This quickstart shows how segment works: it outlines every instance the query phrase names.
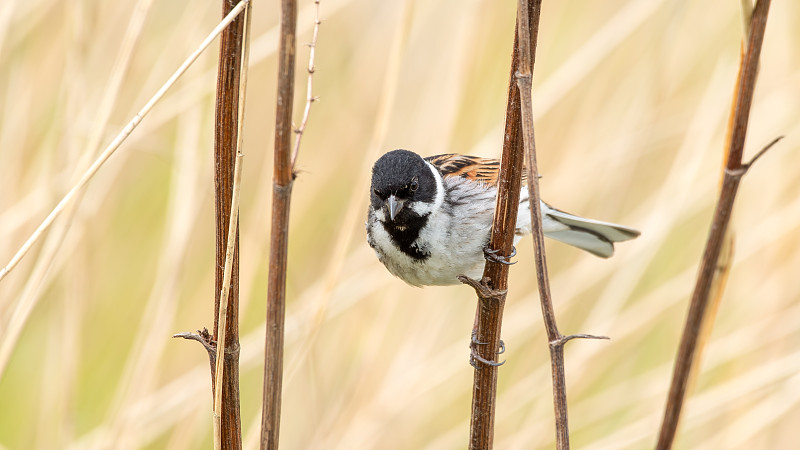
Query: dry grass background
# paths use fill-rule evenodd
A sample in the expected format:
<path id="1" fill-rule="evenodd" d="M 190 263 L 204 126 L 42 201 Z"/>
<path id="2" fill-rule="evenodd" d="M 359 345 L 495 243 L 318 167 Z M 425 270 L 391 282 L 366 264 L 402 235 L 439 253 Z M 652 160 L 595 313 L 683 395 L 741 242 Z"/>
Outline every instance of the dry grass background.
<path id="1" fill-rule="evenodd" d="M 449 152 L 499 156 L 515 4 L 486 1 L 394 2 L 323 0 L 315 89 L 318 96 L 301 151 L 292 207 L 282 441 L 284 448 L 463 449 L 468 433 L 472 376 L 467 347 L 475 299 L 469 287 L 412 289 L 384 271 L 365 242 L 363 225 L 370 165 L 381 151 L 405 147 L 426 155 Z M 571 342 L 566 353 L 572 439 L 576 449 L 647 448 L 655 441 L 676 348 L 718 185 L 724 133 L 738 60 L 741 27 L 737 1 L 579 0 L 545 3 L 534 80 L 534 105 L 543 195 L 550 203 L 572 212 L 638 227 L 643 237 L 619 246 L 616 257 L 606 261 L 549 241 L 553 294 L 562 331 L 609 335 L 611 342 Z M 196 344 L 169 339 L 171 334 L 213 324 L 212 137 L 216 47 L 195 65 L 89 186 L 78 207 L 68 213 L 0 287 L 0 445 L 9 448 L 208 448 L 211 440 L 210 376 L 205 352 Z M 0 9 L 0 260 L 4 265 L 91 160 L 218 21 L 219 2 L 125 2 L 36 0 L 3 2 Z M 676 448 L 794 448 L 800 415 L 800 170 L 797 163 L 800 125 L 800 3 L 776 1 L 770 14 L 747 146 L 750 155 L 778 135 L 787 135 L 745 178 L 735 210 L 736 253 L 726 293 Z M 260 410 L 275 78 L 276 4 L 254 3 L 252 66 L 248 91 L 241 221 L 242 256 L 242 414 L 246 448 L 256 448 Z M 502 449 L 553 447 L 553 426 L 548 356 L 536 295 L 530 240 L 523 240 L 511 277 L 504 329 L 507 362 L 500 372 L 496 447 Z M 314 9 L 301 1 L 300 42 L 309 41 Z M 298 107 L 304 97 L 305 73 L 298 69 Z M 308 51 L 300 46 L 298 59 L 303 65 Z"/>

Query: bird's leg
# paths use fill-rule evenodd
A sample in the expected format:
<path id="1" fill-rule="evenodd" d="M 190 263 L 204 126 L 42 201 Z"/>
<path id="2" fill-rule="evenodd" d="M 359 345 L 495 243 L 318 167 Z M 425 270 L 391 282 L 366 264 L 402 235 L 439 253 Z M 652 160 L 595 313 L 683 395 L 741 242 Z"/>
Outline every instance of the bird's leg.
<path id="1" fill-rule="evenodd" d="M 471 334 L 470 349 L 470 364 L 476 369 L 480 369 L 479 363 L 492 367 L 503 365 L 506 361 L 497 362 L 484 358 L 478 353 L 478 345 L 488 345 L 488 342 L 483 342 L 478 339 L 478 332 L 480 311 L 482 302 L 487 300 L 491 300 L 503 302 L 506 294 L 506 290 L 498 290 L 490 289 L 486 283 L 489 279 L 484 279 L 480 281 L 475 280 L 463 275 L 459 275 L 458 278 L 461 282 L 470 286 L 478 293 L 480 300 L 476 306 L 477 309 Z M 499 350 L 494 354 L 501 354 L 505 352 L 505 344 L 501 339 L 499 342 Z"/>
<path id="2" fill-rule="evenodd" d="M 485 259 L 489 261 L 502 264 L 509 265 L 515 264 L 517 262 L 511 262 L 510 259 L 516 255 L 516 249 L 512 245 L 512 251 L 510 255 L 506 256 L 498 255 L 500 250 L 494 249 L 490 249 L 487 245 L 483 249 Z"/>

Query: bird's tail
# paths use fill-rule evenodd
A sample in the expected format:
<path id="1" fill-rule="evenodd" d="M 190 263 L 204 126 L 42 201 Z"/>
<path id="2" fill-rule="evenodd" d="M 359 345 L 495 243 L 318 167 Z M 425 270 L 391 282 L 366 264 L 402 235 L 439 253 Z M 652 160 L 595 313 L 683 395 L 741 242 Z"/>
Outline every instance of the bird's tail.
<path id="1" fill-rule="evenodd" d="M 553 208 L 546 208 L 549 210 L 543 212 L 544 231 L 546 236 L 584 250 L 600 257 L 607 258 L 614 254 L 614 242 L 627 241 L 639 236 L 640 232 L 631 228 L 607 222 L 584 218 L 560 211 Z M 557 222 L 556 226 L 547 226 L 548 219 Z"/>

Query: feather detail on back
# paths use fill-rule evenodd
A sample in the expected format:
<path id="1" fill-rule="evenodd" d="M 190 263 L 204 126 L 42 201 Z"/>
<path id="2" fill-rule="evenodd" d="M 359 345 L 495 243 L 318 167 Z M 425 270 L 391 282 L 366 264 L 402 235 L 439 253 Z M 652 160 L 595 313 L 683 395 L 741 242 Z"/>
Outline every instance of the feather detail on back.
<path id="1" fill-rule="evenodd" d="M 495 159 L 456 154 L 443 154 L 424 158 L 428 162 L 438 169 L 444 178 L 453 177 L 459 177 L 491 186 L 496 187 L 499 180 L 500 164 L 500 160 Z M 523 187 L 527 181 L 527 170 L 523 168 L 522 181 Z"/>

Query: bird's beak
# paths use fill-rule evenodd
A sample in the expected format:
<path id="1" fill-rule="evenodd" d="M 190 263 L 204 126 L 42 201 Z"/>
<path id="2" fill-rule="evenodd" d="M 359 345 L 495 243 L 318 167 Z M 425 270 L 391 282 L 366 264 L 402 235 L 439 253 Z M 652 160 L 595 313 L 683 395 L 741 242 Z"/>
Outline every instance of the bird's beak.
<path id="1" fill-rule="evenodd" d="M 401 200 L 397 199 L 394 195 L 390 195 L 386 202 L 387 206 L 388 204 L 389 214 L 390 220 L 393 221 L 397 215 L 402 209 L 406 200 Z"/>

